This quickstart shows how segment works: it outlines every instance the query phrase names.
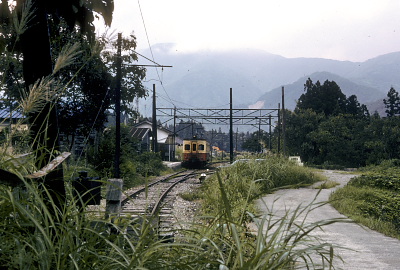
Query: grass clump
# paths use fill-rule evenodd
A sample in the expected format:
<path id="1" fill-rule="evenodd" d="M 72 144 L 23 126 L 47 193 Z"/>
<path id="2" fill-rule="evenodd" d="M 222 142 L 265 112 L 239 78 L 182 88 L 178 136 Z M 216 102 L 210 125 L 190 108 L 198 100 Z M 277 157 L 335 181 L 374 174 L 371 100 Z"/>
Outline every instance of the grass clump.
<path id="1" fill-rule="evenodd" d="M 357 222 L 387 235 L 400 239 L 400 197 L 399 193 L 400 189 L 400 168 L 387 166 L 387 161 L 384 167 L 373 167 L 371 171 L 365 173 L 353 179 L 343 188 L 338 190 L 331 195 L 330 199 L 334 207 L 340 212 L 348 216 Z"/>
<path id="2" fill-rule="evenodd" d="M 263 194 L 269 193 L 279 188 L 295 188 L 312 184 L 324 180 L 323 176 L 313 173 L 313 171 L 306 167 L 298 166 L 284 157 L 280 156 L 268 156 L 262 160 L 251 160 L 247 162 L 238 163 L 233 166 L 222 168 L 219 173 L 223 183 L 224 189 L 231 204 L 233 209 L 241 209 L 247 206 L 247 202 L 252 201 Z M 217 212 L 212 208 L 220 209 L 220 196 L 219 191 L 214 187 L 218 186 L 218 180 L 216 176 L 212 176 L 207 179 L 202 187 L 201 194 L 203 194 L 204 203 L 208 208 L 204 210 L 208 213 L 213 213 Z M 254 209 L 252 205 L 249 205 L 251 213 Z"/>
<path id="3" fill-rule="evenodd" d="M 322 183 L 314 187 L 316 189 L 329 189 L 337 186 L 340 185 L 338 182 L 330 180 L 327 180 Z"/>

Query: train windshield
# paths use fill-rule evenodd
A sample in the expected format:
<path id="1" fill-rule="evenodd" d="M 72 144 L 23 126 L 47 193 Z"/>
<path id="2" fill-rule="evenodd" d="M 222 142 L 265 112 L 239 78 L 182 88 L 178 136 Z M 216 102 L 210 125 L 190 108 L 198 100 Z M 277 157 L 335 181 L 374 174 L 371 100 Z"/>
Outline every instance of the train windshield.
<path id="1" fill-rule="evenodd" d="M 185 144 L 184 149 L 186 150 L 190 150 L 190 144 Z"/>
<path id="2" fill-rule="evenodd" d="M 198 146 L 199 150 L 204 150 L 204 144 L 199 144 L 199 148 Z"/>
<path id="3" fill-rule="evenodd" d="M 194 144 L 193 143 L 192 148 L 193 150 L 191 151 L 196 151 L 197 146 L 196 148 L 196 146 L 198 145 Z"/>

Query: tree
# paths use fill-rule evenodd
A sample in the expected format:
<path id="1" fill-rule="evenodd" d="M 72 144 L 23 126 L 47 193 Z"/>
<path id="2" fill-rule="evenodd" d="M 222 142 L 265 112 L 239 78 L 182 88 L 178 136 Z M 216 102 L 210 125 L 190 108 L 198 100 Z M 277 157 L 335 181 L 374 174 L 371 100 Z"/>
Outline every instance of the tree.
<path id="1" fill-rule="evenodd" d="M 134 111 L 130 105 L 133 103 L 135 98 L 140 98 L 145 97 L 149 94 L 142 84 L 142 80 L 145 78 L 146 72 L 145 68 L 136 66 L 135 63 L 138 59 L 137 55 L 135 51 L 137 45 L 135 36 L 132 34 L 128 37 L 122 37 L 121 51 L 122 65 L 121 71 L 123 79 L 121 83 L 121 111 L 132 117 L 136 117 L 138 112 Z M 117 68 L 115 58 L 115 50 L 102 50 L 102 57 L 107 66 L 112 77 L 111 80 L 111 88 L 115 90 L 116 80 L 116 70 Z M 112 38 L 110 39 L 103 36 L 101 39 L 102 46 L 105 48 L 117 48 L 117 40 Z M 114 95 L 115 91 L 112 91 L 112 95 Z"/>
<path id="2" fill-rule="evenodd" d="M 304 85 L 306 93 L 302 94 L 296 107 L 294 113 L 287 113 L 286 124 L 286 143 L 290 154 L 295 155 L 300 155 L 304 161 L 316 164 L 321 164 L 328 163 L 345 166 L 358 166 L 366 164 L 366 152 L 372 150 L 367 148 L 365 142 L 369 140 L 366 130 L 370 122 L 370 116 L 367 107 L 359 103 L 356 96 L 352 95 L 348 98 L 342 93 L 339 86 L 334 82 L 325 81 L 322 86 L 318 81 L 315 85 L 309 78 Z M 369 142 L 369 146 L 374 144 Z"/>
<path id="3" fill-rule="evenodd" d="M 324 113 L 317 113 L 310 109 L 305 110 L 298 110 L 294 112 L 287 111 L 285 115 L 286 115 L 286 145 L 289 155 L 300 155 L 302 159 L 306 162 L 312 162 L 314 157 L 318 155 L 318 146 L 310 139 L 309 134 L 317 129 L 320 124 L 325 118 Z"/>
<path id="4" fill-rule="evenodd" d="M 346 112 L 344 113 L 349 114 L 358 117 L 362 118 L 369 117 L 370 115 L 366 105 L 362 104 L 362 105 L 359 103 L 356 95 L 351 95 L 346 101 Z"/>
<path id="5" fill-rule="evenodd" d="M 296 108 L 297 110 L 301 110 L 310 109 L 318 113 L 323 113 L 327 116 L 334 115 L 345 112 L 346 102 L 346 96 L 342 92 L 340 88 L 334 81 L 330 81 L 326 80 L 322 86 L 318 80 L 315 85 L 309 77 L 304 86 L 305 93 L 301 95 L 298 101 Z"/>
<path id="6" fill-rule="evenodd" d="M 102 15 L 106 24 L 110 26 L 112 19 L 113 7 L 113 0 L 99 0 L 87 1 L 75 0 L 55 1 L 33 0 L 18 0 L 14 2 L 13 12 L 16 12 L 19 22 L 18 26 L 15 30 L 16 35 L 14 40 L 18 41 L 16 48 L 23 54 L 23 75 L 27 92 L 31 91 L 37 87 L 42 87 L 51 90 L 52 86 L 51 80 L 46 79 L 53 71 L 49 31 L 50 20 L 57 24 L 62 19 L 66 20 L 67 26 L 71 29 L 78 25 L 83 34 L 87 36 L 88 40 L 93 41 L 94 33 L 93 19 L 94 20 L 93 10 Z M 44 104 L 42 109 L 34 111 L 29 115 L 31 123 L 31 130 L 35 137 L 33 141 L 33 147 L 37 156 L 37 164 L 39 167 L 47 163 L 51 160 L 55 150 L 59 148 L 58 138 L 57 117 L 56 107 L 53 101 L 48 100 Z M 45 184 L 51 193 L 54 193 L 54 202 L 63 203 L 59 199 L 64 196 L 65 192 L 62 169 L 53 172 L 46 177 Z M 4 0 L 0 3 L 1 21 L 10 23 L 14 14 L 7 12 L 8 6 L 8 1 Z M 13 52 L 15 49 L 6 46 L 3 48 Z"/>
<path id="7" fill-rule="evenodd" d="M 386 110 L 384 111 L 387 113 L 387 117 L 392 117 L 400 114 L 400 98 L 398 93 L 392 86 L 387 94 L 388 99 L 384 99 L 383 101 L 385 105 Z"/>
<path id="8" fill-rule="evenodd" d="M 260 130 L 262 131 L 256 131 L 253 133 L 243 142 L 242 147 L 245 150 L 247 150 L 251 152 L 260 152 L 264 149 L 268 148 L 269 136 L 269 134 Z"/>

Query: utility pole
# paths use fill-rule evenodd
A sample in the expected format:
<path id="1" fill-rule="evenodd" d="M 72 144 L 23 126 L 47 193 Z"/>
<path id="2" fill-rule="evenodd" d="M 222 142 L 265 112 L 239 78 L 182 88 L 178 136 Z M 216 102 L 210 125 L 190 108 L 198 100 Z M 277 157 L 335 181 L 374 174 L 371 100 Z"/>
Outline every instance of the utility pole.
<path id="1" fill-rule="evenodd" d="M 115 101 L 115 105 L 116 127 L 116 141 L 115 139 L 116 145 L 115 153 L 114 172 L 114 177 L 117 179 L 121 178 L 120 177 L 120 167 L 119 169 L 120 161 L 120 125 L 121 121 L 120 112 L 121 88 L 121 81 L 122 77 L 121 68 L 122 63 L 121 54 L 122 34 L 118 32 L 117 51 L 117 57 L 116 61 L 117 71 L 116 78 Z"/>
<path id="2" fill-rule="evenodd" d="M 285 116 L 285 105 L 284 88 L 282 85 L 282 125 L 283 147 L 283 154 L 285 157 L 286 153 L 286 133 Z"/>
<path id="3" fill-rule="evenodd" d="M 233 113 L 232 96 L 232 88 L 230 88 L 230 163 L 233 163 Z"/>
<path id="4" fill-rule="evenodd" d="M 272 133 L 271 122 L 271 114 L 269 117 L 269 149 L 271 153 L 272 149 L 272 145 L 271 141 L 272 137 L 271 131 Z"/>
<path id="5" fill-rule="evenodd" d="M 281 116 L 280 103 L 278 103 L 278 140 L 277 142 L 278 154 L 280 153 L 281 145 Z"/>
<path id="6" fill-rule="evenodd" d="M 176 145 L 176 108 L 174 105 L 174 111 L 173 128 L 173 156 L 172 161 L 175 161 L 175 157 Z"/>
<path id="7" fill-rule="evenodd" d="M 158 147 L 157 140 L 158 142 L 157 135 L 157 128 L 156 109 L 156 88 L 154 83 L 153 85 L 153 99 L 152 118 L 152 128 L 153 146 L 153 152 L 156 153 L 158 152 Z"/>
<path id="8" fill-rule="evenodd" d="M 261 141 L 261 119 L 259 119 L 258 132 L 258 145 L 257 149 L 259 152 L 260 153 L 262 152 Z"/>

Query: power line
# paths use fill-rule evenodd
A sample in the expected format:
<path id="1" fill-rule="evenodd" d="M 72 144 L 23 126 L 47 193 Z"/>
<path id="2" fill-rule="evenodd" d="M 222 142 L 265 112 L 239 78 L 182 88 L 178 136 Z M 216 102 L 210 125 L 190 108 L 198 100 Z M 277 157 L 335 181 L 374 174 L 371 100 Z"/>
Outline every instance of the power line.
<path id="1" fill-rule="evenodd" d="M 151 62 L 155 62 L 154 56 L 153 53 L 149 39 L 149 38 L 145 22 L 140 3 L 140 0 L 138 0 L 139 11 L 140 11 L 141 16 L 145 32 L 149 48 L 153 61 Z M 167 96 L 170 100 L 171 103 L 175 106 L 175 105 L 172 100 L 169 96 L 165 88 L 161 79 L 157 67 L 156 69 L 157 75 L 160 81 L 160 83 L 163 89 Z"/>

